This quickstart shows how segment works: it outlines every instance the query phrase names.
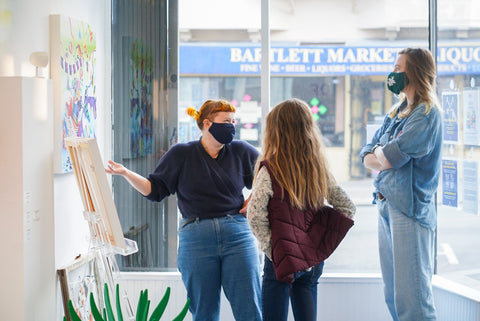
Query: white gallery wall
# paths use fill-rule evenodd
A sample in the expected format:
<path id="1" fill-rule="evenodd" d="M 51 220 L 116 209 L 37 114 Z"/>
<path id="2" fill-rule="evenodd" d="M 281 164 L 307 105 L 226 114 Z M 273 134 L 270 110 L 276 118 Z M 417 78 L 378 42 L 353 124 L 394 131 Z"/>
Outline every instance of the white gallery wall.
<path id="1" fill-rule="evenodd" d="M 96 59 L 97 129 L 97 139 L 102 156 L 106 160 L 110 154 L 110 102 L 110 0 L 0 0 L 0 76 L 7 77 L 14 76 L 35 77 L 35 67 L 30 64 L 29 59 L 31 53 L 39 51 L 49 52 L 49 14 L 59 14 L 86 22 L 90 25 L 96 36 Z M 74 173 L 55 174 L 54 182 L 55 236 L 55 264 L 56 268 L 72 261 L 77 255 L 86 251 L 88 247 L 88 226 L 83 217 L 83 208 Z M 49 78 L 49 67 L 40 70 L 39 74 Z"/>

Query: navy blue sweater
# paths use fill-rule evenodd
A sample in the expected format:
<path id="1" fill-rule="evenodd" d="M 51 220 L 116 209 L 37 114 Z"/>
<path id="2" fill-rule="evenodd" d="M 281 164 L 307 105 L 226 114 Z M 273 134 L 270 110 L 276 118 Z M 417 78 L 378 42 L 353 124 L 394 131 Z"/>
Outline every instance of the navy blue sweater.
<path id="1" fill-rule="evenodd" d="M 212 159 L 198 140 L 187 143 L 180 143 L 173 146 L 168 151 L 160 160 L 154 172 L 147 177 L 152 182 L 152 192 L 146 197 L 153 201 L 161 201 L 164 197 L 176 193 L 178 201 L 178 206 L 184 218 L 196 217 L 205 218 L 220 217 L 229 214 L 237 214 L 243 205 L 244 199 L 242 191 L 244 187 L 251 188 L 254 174 L 254 166 L 258 156 L 258 151 L 252 146 L 245 142 L 235 140 L 223 147 L 216 159 Z"/>

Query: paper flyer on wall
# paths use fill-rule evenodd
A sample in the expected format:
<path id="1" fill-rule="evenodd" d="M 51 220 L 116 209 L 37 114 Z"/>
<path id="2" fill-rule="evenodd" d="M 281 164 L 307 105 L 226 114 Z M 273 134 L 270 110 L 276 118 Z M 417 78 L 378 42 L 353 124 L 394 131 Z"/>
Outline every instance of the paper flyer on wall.
<path id="1" fill-rule="evenodd" d="M 480 146 L 480 120 L 479 116 L 480 112 L 480 89 L 473 89 L 467 88 L 463 90 L 463 143 L 466 145 L 471 145 Z"/>
<path id="2" fill-rule="evenodd" d="M 459 122 L 458 117 L 459 105 L 459 96 L 458 92 L 450 92 L 443 92 L 442 95 L 443 119 L 443 139 L 445 143 L 452 143 L 457 144 L 459 139 Z"/>
<path id="3" fill-rule="evenodd" d="M 463 208 L 464 212 L 479 215 L 478 206 L 478 194 L 479 190 L 478 185 L 478 161 L 463 161 Z"/>
<path id="4" fill-rule="evenodd" d="M 443 159 L 442 162 L 442 205 L 454 207 L 458 207 L 458 165 L 456 160 L 447 160 Z"/>

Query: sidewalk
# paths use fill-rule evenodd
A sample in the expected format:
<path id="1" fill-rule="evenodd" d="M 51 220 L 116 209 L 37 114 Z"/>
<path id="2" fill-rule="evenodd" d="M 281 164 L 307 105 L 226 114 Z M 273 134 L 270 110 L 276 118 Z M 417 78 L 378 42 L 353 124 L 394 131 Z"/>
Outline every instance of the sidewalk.
<path id="1" fill-rule="evenodd" d="M 373 200 L 372 194 L 374 190 L 373 182 L 373 178 L 362 179 L 352 180 L 340 183 L 339 184 L 348 194 L 354 202 L 356 206 L 372 206 L 372 198 Z"/>

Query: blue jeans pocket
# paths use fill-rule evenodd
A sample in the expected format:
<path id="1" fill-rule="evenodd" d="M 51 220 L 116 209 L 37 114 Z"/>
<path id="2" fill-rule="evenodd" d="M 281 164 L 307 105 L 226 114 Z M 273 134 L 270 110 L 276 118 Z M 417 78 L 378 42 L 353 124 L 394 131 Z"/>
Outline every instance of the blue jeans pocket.
<path id="1" fill-rule="evenodd" d="M 180 232 L 190 230 L 194 228 L 197 222 L 197 218 L 186 218 L 181 220 L 179 225 L 178 232 Z"/>
<path id="2" fill-rule="evenodd" d="M 317 281 L 320 277 L 322 275 L 323 271 L 324 262 L 321 263 L 313 267 L 312 270 L 313 270 L 312 277 L 311 281 L 313 282 L 317 282 Z"/>
<path id="3" fill-rule="evenodd" d="M 317 265 L 305 270 L 297 272 L 294 275 L 294 279 L 304 283 L 309 283 L 313 285 L 316 285 L 318 280 L 322 274 L 323 270 L 324 262 L 322 262 Z"/>
<path id="4" fill-rule="evenodd" d="M 246 218 L 243 214 L 230 214 L 226 216 L 228 217 L 227 218 L 234 222 L 241 224 L 248 224 L 248 222 Z"/>

